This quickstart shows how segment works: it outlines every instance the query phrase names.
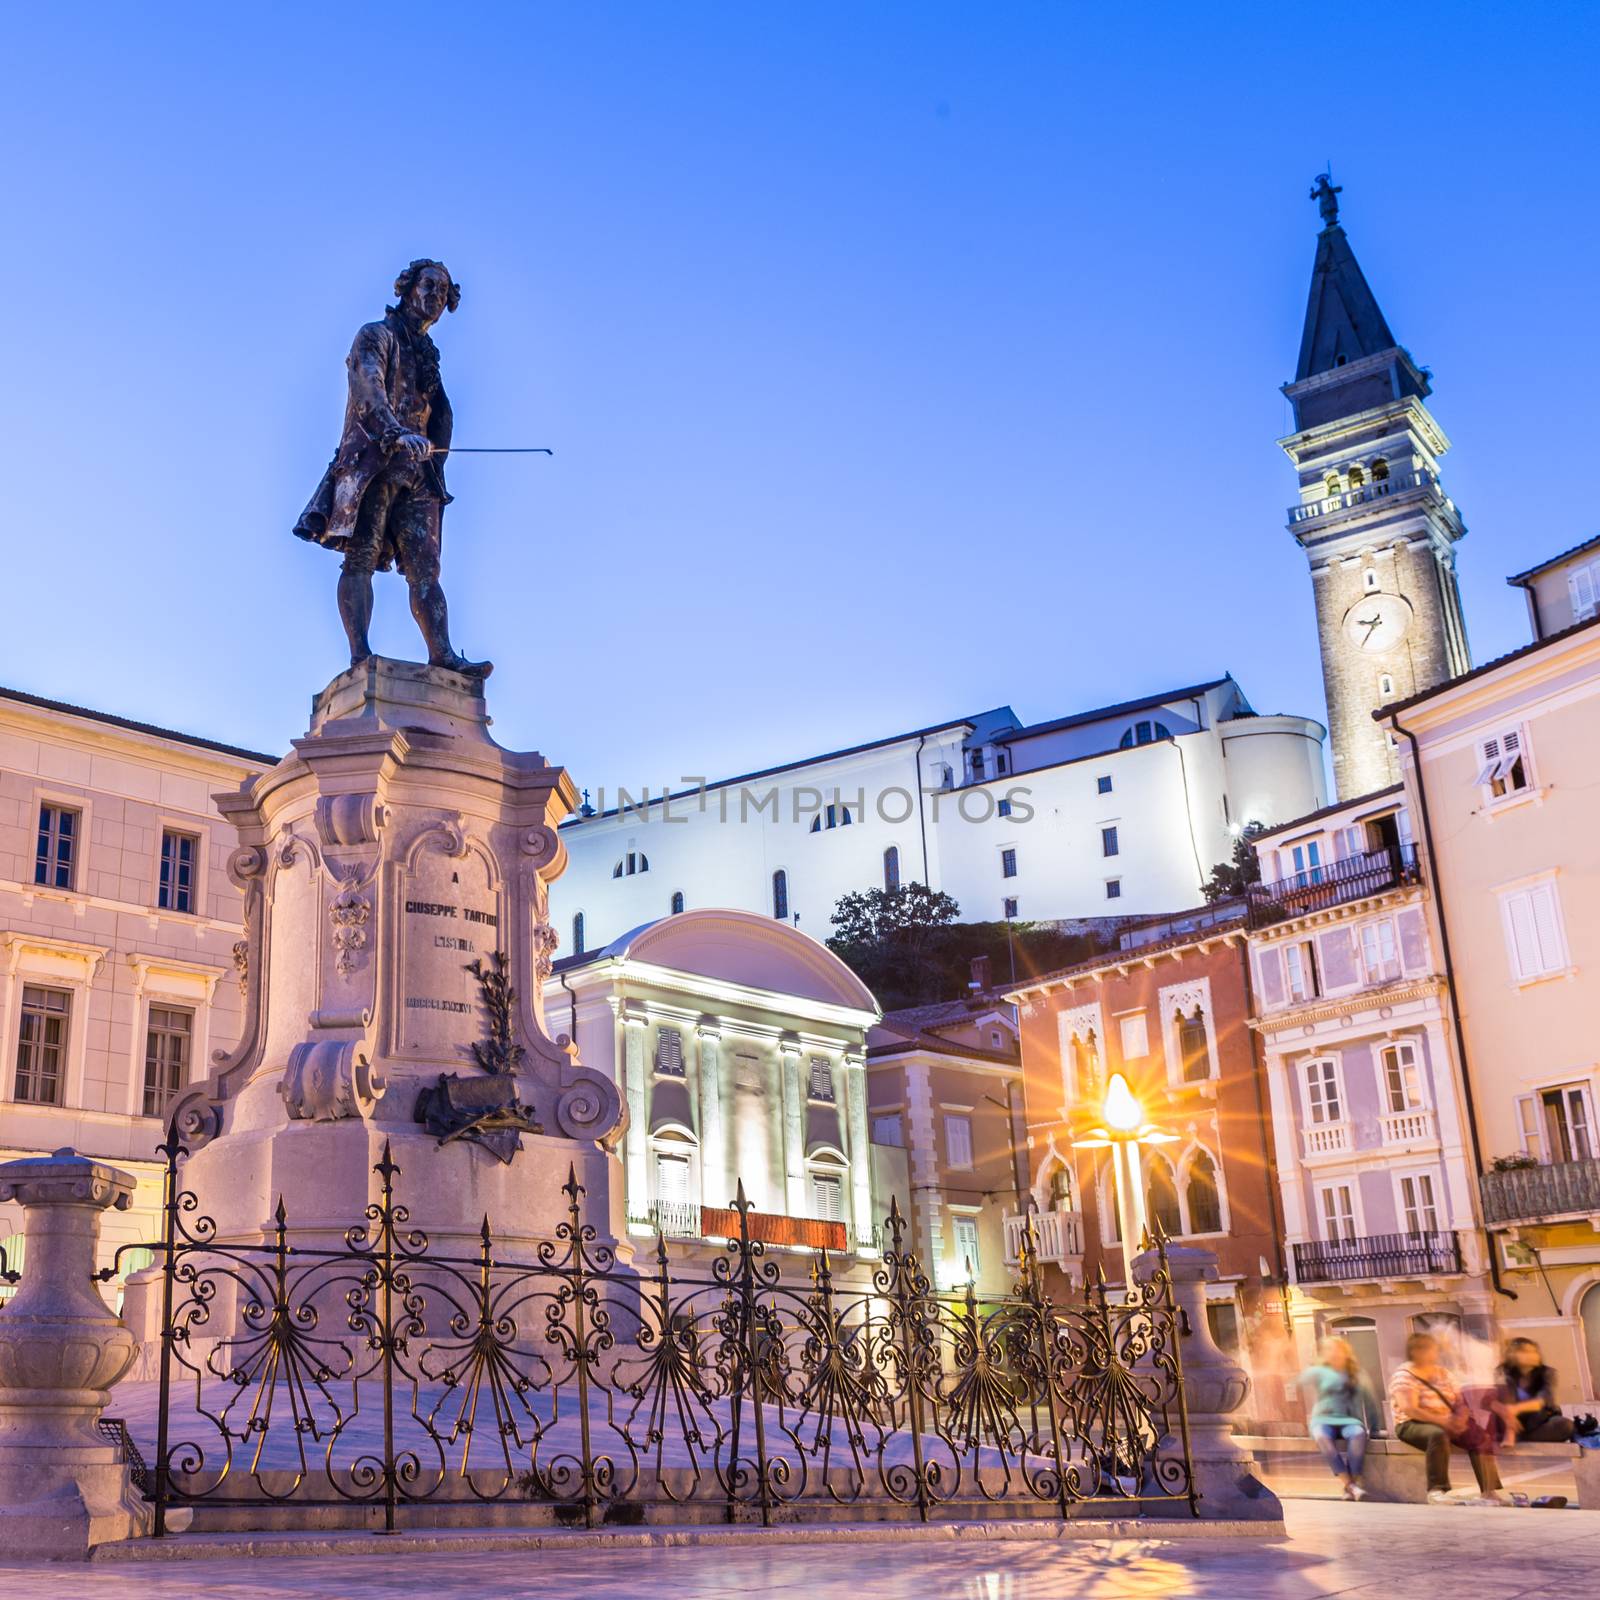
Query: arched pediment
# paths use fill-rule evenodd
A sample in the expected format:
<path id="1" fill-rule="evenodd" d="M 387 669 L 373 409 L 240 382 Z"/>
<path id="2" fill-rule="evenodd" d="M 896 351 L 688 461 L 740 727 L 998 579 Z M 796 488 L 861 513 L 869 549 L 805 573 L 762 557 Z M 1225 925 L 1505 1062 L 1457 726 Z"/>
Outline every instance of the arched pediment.
<path id="1" fill-rule="evenodd" d="M 603 954 L 747 987 L 875 1013 L 880 1010 L 872 994 L 850 968 L 822 944 L 784 922 L 739 910 L 707 908 L 668 916 L 630 931 L 609 945 Z"/>

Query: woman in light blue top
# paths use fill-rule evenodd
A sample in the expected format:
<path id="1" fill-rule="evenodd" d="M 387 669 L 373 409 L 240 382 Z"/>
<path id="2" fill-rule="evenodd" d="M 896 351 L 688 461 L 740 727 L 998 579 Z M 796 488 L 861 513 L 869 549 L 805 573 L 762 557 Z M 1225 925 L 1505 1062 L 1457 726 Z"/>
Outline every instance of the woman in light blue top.
<path id="1" fill-rule="evenodd" d="M 1335 1476 L 1343 1481 L 1345 1498 L 1359 1500 L 1366 1496 L 1360 1482 L 1369 1434 L 1382 1422 L 1376 1399 L 1348 1341 L 1333 1336 L 1321 1342 L 1317 1362 L 1300 1374 L 1299 1381 L 1310 1405 L 1309 1430 Z"/>

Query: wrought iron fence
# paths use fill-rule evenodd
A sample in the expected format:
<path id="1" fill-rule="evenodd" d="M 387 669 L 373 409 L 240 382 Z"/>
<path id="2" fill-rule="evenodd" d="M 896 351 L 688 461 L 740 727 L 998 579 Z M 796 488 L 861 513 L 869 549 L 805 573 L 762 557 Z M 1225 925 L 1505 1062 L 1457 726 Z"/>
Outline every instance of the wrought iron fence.
<path id="1" fill-rule="evenodd" d="M 452 1520 L 472 1519 L 471 1506 L 524 1502 L 560 1522 L 738 1521 L 986 1515 L 1070 1517 L 1086 1506 L 1197 1515 L 1179 1349 L 1181 1325 L 1161 1240 L 1150 1277 L 1130 1291 L 1090 1283 L 1065 1305 L 1049 1298 L 1030 1233 L 1015 1286 L 999 1299 L 936 1292 L 906 1241 L 907 1225 L 896 1204 L 888 1213 L 883 1260 L 842 1271 L 823 1249 L 797 1281 L 758 1238 L 741 1189 L 738 1234 L 705 1269 L 675 1259 L 660 1231 L 644 1265 L 622 1263 L 584 1215 L 584 1191 L 569 1171 L 564 1220 L 527 1260 L 504 1254 L 485 1218 L 474 1252 L 442 1253 L 410 1222 L 388 1146 L 376 1167 L 378 1196 L 337 1243 L 297 1234 L 281 1199 L 265 1241 L 224 1241 L 180 1180 L 185 1152 L 174 1133 L 165 1144 L 164 1238 L 150 1244 L 161 1295 L 159 1379 L 154 1408 L 141 1422 L 158 1537 L 173 1507 L 364 1507 L 388 1529 L 448 1507 Z"/>

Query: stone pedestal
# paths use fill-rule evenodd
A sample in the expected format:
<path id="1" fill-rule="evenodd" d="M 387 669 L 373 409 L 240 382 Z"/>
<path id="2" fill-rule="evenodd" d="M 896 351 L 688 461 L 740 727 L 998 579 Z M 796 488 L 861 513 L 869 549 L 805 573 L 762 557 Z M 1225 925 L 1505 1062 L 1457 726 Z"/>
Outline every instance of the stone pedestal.
<path id="1" fill-rule="evenodd" d="M 1173 1294 L 1183 1328 L 1180 1351 L 1196 1487 L 1201 1517 L 1241 1520 L 1282 1520 L 1282 1507 L 1276 1495 L 1260 1480 L 1254 1459 L 1231 1433 L 1232 1422 L 1250 1394 L 1251 1380 L 1246 1370 L 1213 1342 L 1206 1314 L 1204 1284 L 1219 1277 L 1215 1252 L 1201 1248 L 1167 1245 L 1166 1254 Z M 1136 1278 L 1143 1282 L 1157 1271 L 1159 1256 L 1152 1250 L 1138 1257 L 1134 1264 Z"/>
<path id="2" fill-rule="evenodd" d="M 63 1149 L 48 1157 L 14 1161 L 0 1167 L 0 1200 L 16 1200 L 26 1211 L 26 1270 L 16 1294 L 0 1310 L 0 1549 L 9 1557 L 63 1559 L 85 1557 L 93 1546 L 149 1531 L 149 1510 L 134 1493 L 119 1448 L 101 1438 L 96 1427 L 109 1390 L 127 1371 L 135 1356 L 136 1341 L 94 1287 L 101 1214 L 106 1208 L 129 1209 L 136 1180 L 128 1174 Z"/>
<path id="3" fill-rule="evenodd" d="M 241 838 L 228 870 L 245 895 L 245 1022 L 240 1044 L 178 1108 L 179 1135 L 190 1151 L 181 1176 L 225 1243 L 265 1240 L 280 1196 L 296 1237 L 322 1232 L 333 1243 L 377 1194 L 373 1170 L 387 1142 L 400 1169 L 395 1195 L 437 1250 L 476 1250 L 479 1226 L 487 1214 L 500 1252 L 516 1254 L 551 1236 L 567 1205 L 560 1188 L 572 1164 L 587 1191 L 586 1216 L 608 1242 L 621 1222 L 620 1172 L 612 1148 L 621 1131 L 622 1102 L 609 1076 L 583 1068 L 569 1039 L 547 1033 L 541 989 L 558 941 L 548 921 L 548 885 L 566 866 L 557 826 L 576 801 L 571 779 L 536 753 L 509 753 L 491 739 L 482 682 L 447 670 L 376 658 L 341 674 L 315 699 L 309 729 L 279 766 L 216 801 Z"/>

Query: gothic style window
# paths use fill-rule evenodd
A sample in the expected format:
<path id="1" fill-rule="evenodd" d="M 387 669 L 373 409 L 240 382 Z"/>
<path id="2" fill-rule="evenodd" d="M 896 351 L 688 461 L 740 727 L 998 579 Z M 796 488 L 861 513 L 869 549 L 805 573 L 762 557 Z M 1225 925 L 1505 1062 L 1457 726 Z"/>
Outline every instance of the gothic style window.
<path id="1" fill-rule="evenodd" d="M 891 892 L 900 888 L 900 869 L 898 848 L 892 845 L 883 852 L 883 868 L 884 888 Z"/>
<path id="2" fill-rule="evenodd" d="M 1051 1209 L 1059 1211 L 1071 1211 L 1076 1209 L 1073 1180 L 1070 1170 L 1065 1165 L 1057 1165 L 1050 1174 L 1049 1195 Z"/>
<path id="3" fill-rule="evenodd" d="M 1176 1237 L 1183 1232 L 1182 1220 L 1175 1179 L 1170 1164 L 1160 1155 L 1150 1157 L 1147 1184 L 1147 1213 L 1152 1229 L 1158 1224 L 1165 1234 Z"/>
<path id="4" fill-rule="evenodd" d="M 685 898 L 682 891 L 674 891 L 670 899 L 669 908 L 670 914 L 676 915 L 682 913 L 685 909 Z"/>
<path id="5" fill-rule="evenodd" d="M 1215 1165 L 1205 1151 L 1198 1151 L 1189 1165 L 1186 1197 L 1190 1234 L 1218 1233 L 1222 1230 L 1221 1207 Z"/>
<path id="6" fill-rule="evenodd" d="M 1202 1008 L 1197 1003 L 1191 1015 L 1179 1012 L 1176 1021 L 1176 1030 L 1182 1078 L 1185 1083 L 1204 1081 L 1210 1077 L 1211 1071 L 1206 1024 Z"/>
<path id="7" fill-rule="evenodd" d="M 80 830 L 81 813 L 54 805 L 40 805 L 34 883 L 60 889 L 70 889 L 74 886 L 77 838 Z"/>
<path id="8" fill-rule="evenodd" d="M 1100 1094 L 1100 1068 L 1098 1046 L 1095 1031 L 1091 1027 L 1083 1036 L 1073 1035 L 1068 1045 L 1071 1071 L 1070 1089 L 1075 1102 L 1091 1100 Z"/>
<path id="9" fill-rule="evenodd" d="M 14 1098 L 18 1101 L 48 1105 L 64 1104 L 67 1035 L 71 1000 L 70 992 L 25 984 L 22 997 Z"/>
<path id="10" fill-rule="evenodd" d="M 194 1013 L 184 1009 L 151 1005 L 149 1013 L 142 1112 L 148 1117 L 163 1117 L 172 1101 L 188 1082 Z"/>
<path id="11" fill-rule="evenodd" d="M 158 893 L 158 908 L 191 914 L 195 909 L 195 876 L 199 840 L 195 836 L 173 830 L 165 830 L 162 837 Z"/>
<path id="12" fill-rule="evenodd" d="M 584 914 L 580 911 L 573 916 L 572 923 L 572 934 L 573 954 L 578 955 L 585 953 L 584 937 L 585 933 Z"/>
<path id="13" fill-rule="evenodd" d="M 787 921 L 789 914 L 789 896 L 786 870 L 780 869 L 772 874 L 772 893 L 773 915 L 775 919 Z"/>

